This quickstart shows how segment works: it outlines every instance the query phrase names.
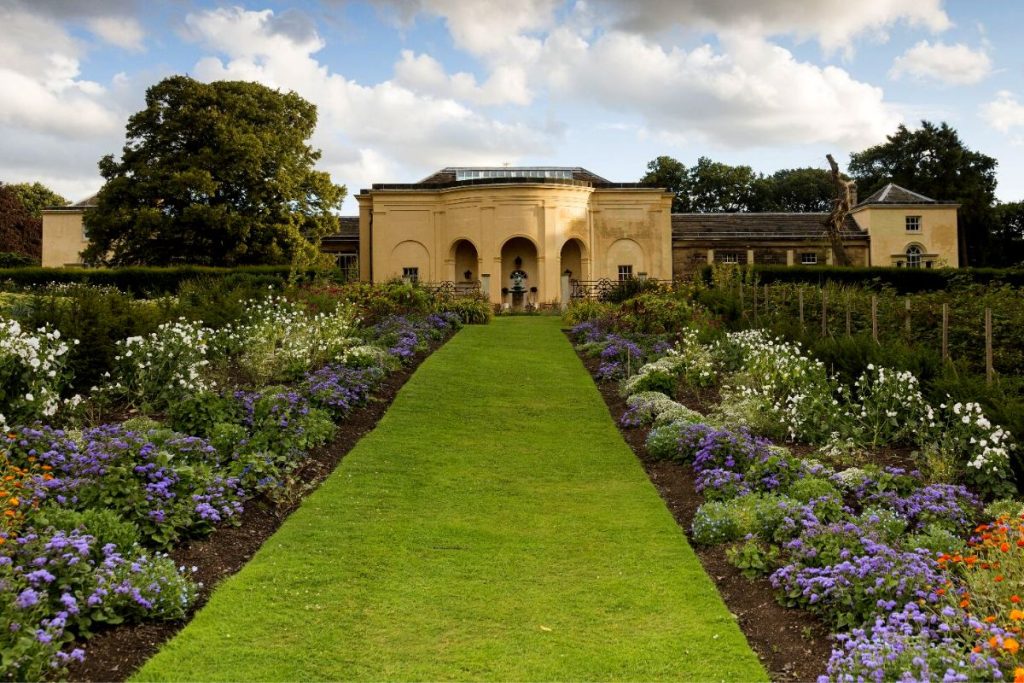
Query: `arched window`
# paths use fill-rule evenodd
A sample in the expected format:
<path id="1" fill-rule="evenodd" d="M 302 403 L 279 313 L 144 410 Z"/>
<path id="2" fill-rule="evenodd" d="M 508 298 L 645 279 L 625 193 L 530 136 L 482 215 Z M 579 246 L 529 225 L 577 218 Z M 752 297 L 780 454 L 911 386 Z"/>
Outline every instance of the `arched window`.
<path id="1" fill-rule="evenodd" d="M 920 268 L 922 261 L 921 262 L 922 251 L 920 247 L 916 245 L 911 245 L 906 249 L 907 263 L 907 268 Z"/>

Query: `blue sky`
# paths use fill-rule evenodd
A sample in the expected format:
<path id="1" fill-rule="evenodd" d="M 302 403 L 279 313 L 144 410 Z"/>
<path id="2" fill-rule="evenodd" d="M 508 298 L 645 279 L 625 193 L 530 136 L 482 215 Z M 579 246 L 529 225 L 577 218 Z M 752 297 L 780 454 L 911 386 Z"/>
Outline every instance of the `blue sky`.
<path id="1" fill-rule="evenodd" d="M 353 193 L 373 182 L 410 182 L 446 165 L 582 165 L 614 181 L 637 180 L 653 157 L 666 154 L 692 165 L 700 155 L 766 172 L 800 166 L 826 167 L 826 152 L 842 159 L 882 140 L 901 122 L 913 127 L 922 119 L 950 122 L 968 146 L 999 160 L 997 196 L 1004 201 L 1024 200 L 1024 50 L 1019 37 L 1024 4 L 1016 0 L 819 0 L 811 4 L 801 0 L 503 0 L 254 1 L 225 3 L 196 0 L 0 0 L 0 181 L 42 181 L 74 200 L 90 195 L 101 185 L 95 164 L 102 155 L 121 150 L 127 117 L 142 107 L 145 88 L 172 73 L 187 73 L 202 80 L 243 79 L 297 92 L 318 105 L 321 119 L 313 143 L 324 151 L 321 166 Z"/>

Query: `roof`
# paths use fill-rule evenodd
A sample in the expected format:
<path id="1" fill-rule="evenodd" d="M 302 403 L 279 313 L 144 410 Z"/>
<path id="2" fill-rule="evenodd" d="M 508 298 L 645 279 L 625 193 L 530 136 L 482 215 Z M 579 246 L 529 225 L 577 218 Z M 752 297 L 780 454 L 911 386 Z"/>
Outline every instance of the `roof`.
<path id="1" fill-rule="evenodd" d="M 339 231 L 334 234 L 325 236 L 322 240 L 322 243 L 359 241 L 359 216 L 341 216 L 339 219 Z"/>
<path id="2" fill-rule="evenodd" d="M 372 190 L 436 190 L 454 187 L 477 185 L 523 183 L 535 183 L 590 186 L 597 188 L 648 188 L 644 184 L 632 182 L 624 183 L 612 182 L 582 167 L 529 166 L 517 167 L 468 167 L 446 167 L 435 172 L 415 183 L 373 183 Z M 517 170 L 523 174 L 516 175 Z M 500 176 L 492 178 L 491 174 Z M 364 189 L 362 193 L 370 192 Z"/>
<path id="3" fill-rule="evenodd" d="M 785 241 L 820 240 L 826 237 L 825 223 L 829 213 L 738 213 L 693 213 L 671 214 L 673 240 L 772 240 Z M 842 237 L 846 240 L 868 240 L 868 233 L 860 228 L 849 214 L 843 224 Z"/>
<path id="4" fill-rule="evenodd" d="M 76 212 L 97 206 L 97 199 L 98 195 L 94 194 L 94 195 L 75 203 L 67 205 L 61 205 L 45 207 L 43 211 L 57 211 Z"/>
<path id="5" fill-rule="evenodd" d="M 888 204 L 896 204 L 900 205 L 915 204 L 939 204 L 940 202 L 892 183 L 889 183 L 856 205 L 858 207 L 867 205 Z"/>

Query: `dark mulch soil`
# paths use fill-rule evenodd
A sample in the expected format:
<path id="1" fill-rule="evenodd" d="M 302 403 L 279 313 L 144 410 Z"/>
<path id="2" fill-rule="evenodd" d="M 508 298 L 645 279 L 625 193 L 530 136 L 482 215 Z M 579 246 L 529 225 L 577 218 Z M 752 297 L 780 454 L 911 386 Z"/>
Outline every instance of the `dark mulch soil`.
<path id="1" fill-rule="evenodd" d="M 186 625 L 192 614 L 206 603 L 216 585 L 241 569 L 307 495 L 318 487 L 362 437 L 373 429 L 391 404 L 398 392 L 422 361 L 440 346 L 442 342 L 415 356 L 411 364 L 387 376 L 377 388 L 368 404 L 354 411 L 340 424 L 332 441 L 323 447 L 314 450 L 303 465 L 294 474 L 294 495 L 285 501 L 274 501 L 261 497 L 247 502 L 238 526 L 219 528 L 210 536 L 173 549 L 170 554 L 178 566 L 196 567 L 193 579 L 202 583 L 197 600 L 187 620 L 158 623 L 153 622 L 120 626 L 100 632 L 85 644 L 87 655 L 85 661 L 69 668 L 70 681 L 125 681 L 168 640 Z"/>
<path id="2" fill-rule="evenodd" d="M 694 515 L 704 499 L 695 489 L 695 478 L 691 466 L 651 459 L 647 456 L 645 444 L 648 428 L 620 428 L 620 432 L 640 460 L 649 477 L 694 549 L 707 573 L 715 583 L 726 605 L 736 618 L 741 629 L 773 681 L 811 681 L 823 674 L 831 652 L 828 630 L 818 618 L 808 612 L 786 608 L 775 602 L 773 589 L 766 578 L 752 580 L 745 577 L 727 560 L 723 546 L 707 548 L 694 543 L 690 532 Z M 619 395 L 616 384 L 597 382 L 598 387 L 616 424 L 626 409 L 625 400 Z M 709 390 L 680 396 L 680 402 L 695 410 L 706 413 L 717 401 L 717 390 Z M 596 370 L 600 361 L 580 356 L 592 375 Z"/>

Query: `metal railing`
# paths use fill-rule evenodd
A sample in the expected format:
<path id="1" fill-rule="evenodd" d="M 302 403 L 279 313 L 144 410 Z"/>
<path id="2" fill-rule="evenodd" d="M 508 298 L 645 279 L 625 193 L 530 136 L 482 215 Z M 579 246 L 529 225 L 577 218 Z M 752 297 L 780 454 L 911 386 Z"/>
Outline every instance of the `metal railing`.
<path id="1" fill-rule="evenodd" d="M 639 286 L 639 283 L 656 283 L 667 286 L 673 286 L 673 280 L 659 280 L 651 278 L 614 281 L 607 278 L 603 278 L 596 280 L 584 280 L 570 279 L 570 299 L 589 299 L 606 300 L 622 288 Z"/>
<path id="2" fill-rule="evenodd" d="M 451 281 L 429 282 L 418 282 L 419 286 L 424 288 L 439 296 L 455 298 L 460 297 L 475 296 L 482 293 L 482 285 L 480 280 L 476 280 L 471 282 L 457 282 Z"/>

